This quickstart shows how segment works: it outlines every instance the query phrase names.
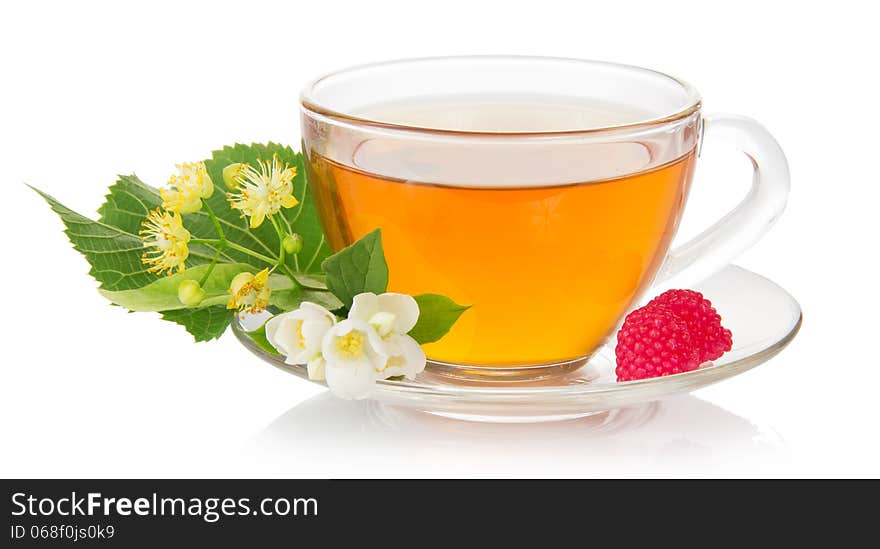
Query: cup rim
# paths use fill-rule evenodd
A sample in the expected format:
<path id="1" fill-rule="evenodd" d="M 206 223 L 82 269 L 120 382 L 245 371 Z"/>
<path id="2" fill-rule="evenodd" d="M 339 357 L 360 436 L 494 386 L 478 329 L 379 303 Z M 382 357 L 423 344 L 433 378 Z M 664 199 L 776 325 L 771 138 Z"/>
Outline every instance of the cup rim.
<path id="1" fill-rule="evenodd" d="M 634 65 L 594 60 L 549 56 L 509 55 L 455 55 L 402 58 L 379 62 L 355 65 L 325 74 L 307 83 L 300 95 L 300 105 L 303 110 L 342 122 L 395 131 L 414 132 L 424 134 L 471 137 L 543 137 L 593 135 L 598 133 L 637 130 L 663 125 L 689 117 L 701 109 L 701 98 L 695 87 L 686 81 L 663 72 Z M 380 68 L 398 64 L 424 62 L 447 61 L 450 60 L 473 60 L 571 62 L 594 66 L 611 67 L 636 72 L 640 72 L 668 79 L 679 85 L 686 94 L 684 105 L 672 113 L 637 121 L 578 129 L 530 131 L 493 131 L 449 129 L 385 122 L 350 114 L 321 105 L 313 97 L 316 86 L 328 79 L 352 72 Z"/>

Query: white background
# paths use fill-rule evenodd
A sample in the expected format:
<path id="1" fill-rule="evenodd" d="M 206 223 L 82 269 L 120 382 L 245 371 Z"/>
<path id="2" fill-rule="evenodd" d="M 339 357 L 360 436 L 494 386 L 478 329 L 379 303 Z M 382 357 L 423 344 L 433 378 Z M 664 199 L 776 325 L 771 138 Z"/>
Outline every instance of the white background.
<path id="1" fill-rule="evenodd" d="M 95 476 L 178 477 L 227 476 L 876 476 L 880 475 L 877 265 L 878 209 L 878 20 L 865 2 L 790 3 L 475 1 L 403 2 L 314 0 L 307 2 L 141 2 L 6 2 L 0 10 L 0 173 L 2 183 L 0 297 L 3 306 L 0 396 L 0 475 L 20 477 Z M 627 411 L 610 427 L 593 420 L 557 424 L 512 426 L 469 424 L 337 401 L 315 386 L 258 362 L 228 334 L 212 344 L 194 344 L 183 330 L 150 314 L 128 314 L 100 299 L 84 259 L 67 244 L 60 221 L 23 182 L 37 185 L 80 212 L 93 213 L 117 174 L 135 172 L 148 183 L 163 185 L 176 162 L 202 158 L 226 143 L 274 140 L 295 145 L 299 140 L 297 94 L 307 79 L 352 64 L 413 56 L 494 53 L 551 55 L 608 60 L 646 66 L 683 77 L 701 90 L 706 112 L 734 112 L 758 118 L 780 140 L 792 168 L 792 192 L 787 212 L 768 236 L 737 262 L 778 282 L 800 300 L 806 316 L 801 334 L 781 355 L 753 371 L 690 395 Z M 692 235 L 730 207 L 748 187 L 749 166 L 728 151 L 704 151 L 681 236 Z"/>

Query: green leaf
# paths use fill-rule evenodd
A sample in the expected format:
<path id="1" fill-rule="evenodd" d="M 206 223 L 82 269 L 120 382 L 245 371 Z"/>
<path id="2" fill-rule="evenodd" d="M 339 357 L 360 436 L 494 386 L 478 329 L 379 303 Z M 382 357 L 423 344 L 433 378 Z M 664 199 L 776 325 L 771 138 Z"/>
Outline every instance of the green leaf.
<path id="1" fill-rule="evenodd" d="M 68 235 L 75 248 L 83 254 L 91 265 L 90 273 L 100 284 L 101 292 L 112 301 L 132 310 L 161 310 L 163 318 L 184 325 L 199 341 L 218 337 L 229 323 L 232 314 L 219 304 L 225 303 L 226 277 L 232 270 L 254 270 L 268 266 L 265 262 L 229 248 L 220 253 L 218 269 L 206 283 L 207 299 L 200 308 L 186 311 L 177 300 L 176 288 L 181 280 L 200 277 L 205 271 L 197 266 L 210 262 L 215 252 L 211 246 L 191 243 L 186 273 L 165 278 L 149 273 L 141 261 L 144 249 L 138 233 L 147 214 L 161 205 L 162 200 L 157 189 L 147 185 L 134 175 L 121 176 L 110 188 L 96 222 L 69 209 L 50 196 L 36 189 L 63 221 Z M 307 288 L 301 292 L 292 288 L 292 284 L 274 293 L 274 301 L 288 306 L 306 300 L 338 307 L 338 302 L 325 289 L 319 266 L 330 253 L 307 182 L 303 157 L 289 147 L 270 143 L 226 147 L 213 153 L 206 165 L 217 190 L 208 201 L 229 241 L 270 257 L 277 257 L 279 246 L 278 236 L 269 222 L 256 229 L 250 229 L 240 213 L 228 205 L 221 170 L 231 162 L 245 162 L 255 165 L 258 159 L 269 160 L 276 153 L 280 160 L 297 167 L 297 175 L 294 180 L 294 194 L 300 203 L 293 208 L 283 209 L 278 218 L 289 231 L 298 233 L 305 239 L 302 252 L 286 258 L 286 265 Z M 204 210 L 184 216 L 184 224 L 194 238 L 215 239 L 218 235 L 208 213 Z"/>
<path id="2" fill-rule="evenodd" d="M 101 289 L 109 291 L 119 291 L 143 287 L 155 281 L 158 276 L 147 272 L 147 267 L 141 261 L 144 249 L 141 239 L 136 235 L 111 225 L 92 220 L 67 208 L 49 195 L 32 187 L 38 193 L 48 202 L 50 206 L 59 216 L 66 227 L 65 232 L 76 250 L 83 254 L 91 265 L 90 273 L 100 284 Z"/>
<path id="3" fill-rule="evenodd" d="M 99 290 L 102 295 L 112 302 L 129 310 L 141 312 L 156 311 L 165 311 L 186 308 L 178 299 L 178 285 L 184 280 L 200 280 L 208 268 L 207 264 L 188 269 L 183 273 L 170 276 L 164 276 L 143 287 L 129 290 L 115 291 Z M 245 271 L 250 272 L 255 271 L 252 266 L 245 264 L 217 264 L 202 288 L 206 291 L 206 297 L 198 307 L 206 307 L 218 305 L 225 305 L 229 299 L 228 289 L 233 278 L 238 274 Z"/>
<path id="4" fill-rule="evenodd" d="M 228 310 L 223 306 L 213 306 L 195 309 L 180 309 L 161 312 L 163 319 L 182 325 L 189 333 L 193 335 L 196 341 L 208 341 L 219 337 L 223 334 L 233 318 L 233 312 Z"/>
<path id="5" fill-rule="evenodd" d="M 298 308 L 302 302 L 309 301 L 321 305 L 330 310 L 336 310 L 342 306 L 340 301 L 327 289 L 314 289 L 307 287 L 295 287 L 288 277 L 272 273 L 269 280 L 269 285 L 272 290 L 270 295 L 269 304 L 283 311 L 288 311 Z M 300 277 L 296 277 L 297 281 L 301 284 Z"/>
<path id="6" fill-rule="evenodd" d="M 327 277 L 327 286 L 346 308 L 350 308 L 355 295 L 365 292 L 382 293 L 386 291 L 388 280 L 388 267 L 385 259 L 381 241 L 381 229 L 376 229 L 352 244 L 326 259 L 322 265 Z"/>
<path id="7" fill-rule="evenodd" d="M 306 288 L 320 290 L 328 290 L 326 280 L 326 276 L 322 273 L 318 273 L 314 274 L 295 274 L 295 278 L 300 285 Z"/>
<path id="8" fill-rule="evenodd" d="M 446 296 L 435 294 L 421 294 L 414 297 L 419 307 L 419 317 L 415 327 L 408 333 L 420 344 L 424 344 L 434 342 L 442 338 L 451 328 L 458 319 L 471 306 L 461 306 Z"/>
<path id="9" fill-rule="evenodd" d="M 330 310 L 336 310 L 342 306 L 340 302 L 332 293 L 325 289 L 315 289 L 304 287 L 295 287 L 288 277 L 277 274 L 271 274 L 269 280 L 269 286 L 272 290 L 269 300 L 269 304 L 283 311 L 289 311 L 298 308 L 302 302 L 309 301 L 321 305 Z M 300 277 L 296 277 L 299 283 Z"/>
<path id="10" fill-rule="evenodd" d="M 342 303 L 332 293 L 325 291 L 317 291 L 305 289 L 301 290 L 295 289 L 286 289 L 288 290 L 273 291 L 270 297 L 269 303 L 283 311 L 288 311 L 296 309 L 305 301 L 311 302 L 322 306 L 331 311 L 337 310 L 342 307 Z"/>
<path id="11" fill-rule="evenodd" d="M 243 332 L 263 350 L 273 355 L 281 356 L 271 343 L 268 341 L 265 330 L 265 322 L 260 327 L 255 330 Z"/>
<path id="12" fill-rule="evenodd" d="M 277 257 L 280 243 L 277 234 L 268 220 L 256 229 L 249 228 L 247 219 L 243 218 L 240 211 L 232 209 L 228 202 L 221 170 L 232 163 L 248 163 L 256 168 L 258 160 L 269 161 L 276 154 L 281 162 L 297 167 L 297 174 L 293 182 L 295 196 L 300 203 L 292 208 L 281 208 L 279 219 L 288 231 L 300 234 L 303 238 L 303 248 L 298 254 L 286 256 L 286 264 L 294 273 L 320 273 L 321 262 L 331 254 L 318 217 L 316 206 L 306 180 L 306 172 L 302 154 L 294 152 L 290 147 L 273 143 L 248 145 L 236 144 L 213 152 L 212 158 L 205 161 L 208 172 L 217 190 L 207 201 L 220 221 L 227 238 L 233 242 L 270 257 Z M 186 216 L 186 225 L 195 238 L 216 238 L 216 232 L 210 219 L 204 211 Z M 267 266 L 264 262 L 233 250 L 225 250 L 226 261 L 249 263 L 260 268 Z"/>
<path id="13" fill-rule="evenodd" d="M 119 176 L 119 177 L 106 196 L 105 202 L 99 209 L 99 222 L 115 227 L 134 236 L 138 236 L 142 223 L 149 212 L 158 208 L 163 203 L 158 190 L 144 183 L 135 175 Z M 189 248 L 190 254 L 187 260 L 187 267 L 209 262 L 213 256 L 215 249 L 199 244 L 191 244 Z M 183 219 L 185 225 L 195 238 L 216 238 L 217 234 L 213 227 L 202 227 L 191 214 L 187 214 Z M 224 262 L 237 262 L 225 252 L 219 259 Z M 200 233 L 192 231 L 194 224 L 204 232 Z"/>
<path id="14" fill-rule="evenodd" d="M 135 174 L 124 176 L 119 176 L 116 182 L 110 187 L 104 203 L 98 210 L 100 222 L 116 227 L 130 234 L 137 235 L 147 214 L 160 206 L 162 201 L 157 190 L 143 183 Z"/>

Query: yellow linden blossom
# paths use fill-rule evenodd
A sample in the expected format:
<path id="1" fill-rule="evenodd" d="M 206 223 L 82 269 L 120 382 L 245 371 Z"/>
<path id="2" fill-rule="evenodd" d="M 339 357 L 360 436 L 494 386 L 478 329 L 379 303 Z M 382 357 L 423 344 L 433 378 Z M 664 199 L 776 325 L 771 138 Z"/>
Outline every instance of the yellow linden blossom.
<path id="1" fill-rule="evenodd" d="M 190 232 L 183 226 L 181 217 L 178 213 L 163 211 L 158 209 L 149 213 L 146 219 L 142 224 L 143 228 L 140 232 L 144 246 L 153 250 L 143 253 L 142 262 L 151 266 L 147 271 L 159 274 L 166 272 L 170 277 L 176 267 L 178 274 L 185 271 L 185 262 L 188 256 L 188 243 L 190 239 Z"/>
<path id="2" fill-rule="evenodd" d="M 282 166 L 276 154 L 269 163 L 258 159 L 259 171 L 249 165 L 242 166 L 236 178 L 238 193 L 227 193 L 231 207 L 242 211 L 242 216 L 250 216 L 250 228 L 260 227 L 266 216 L 270 216 L 278 212 L 282 207 L 290 208 L 298 204 L 298 200 L 293 196 L 293 180 L 297 173 L 296 167 L 288 167 L 287 163 Z"/>
<path id="3" fill-rule="evenodd" d="M 179 173 L 171 176 L 168 182 L 168 188 L 160 189 L 160 195 L 163 200 L 162 208 L 182 214 L 197 212 L 201 207 L 201 198 L 208 198 L 213 194 L 214 186 L 212 181 L 207 172 L 204 162 L 178 164 L 177 167 Z"/>
<path id="4" fill-rule="evenodd" d="M 231 296 L 226 309 L 235 309 L 250 313 L 254 313 L 259 312 L 266 308 L 271 291 L 268 285 L 269 273 L 268 269 L 264 269 L 254 275 L 254 274 L 247 272 L 240 273 L 233 278 L 229 290 Z"/>

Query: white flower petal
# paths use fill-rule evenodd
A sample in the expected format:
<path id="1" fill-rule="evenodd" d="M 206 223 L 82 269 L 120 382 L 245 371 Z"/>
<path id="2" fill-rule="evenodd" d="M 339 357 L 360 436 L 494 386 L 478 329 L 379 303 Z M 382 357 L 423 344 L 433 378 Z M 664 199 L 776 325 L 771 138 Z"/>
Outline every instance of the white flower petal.
<path id="1" fill-rule="evenodd" d="M 265 325 L 265 331 L 267 339 L 273 347 L 283 355 L 288 356 L 299 351 L 297 344 L 299 337 L 296 331 L 296 327 L 300 321 L 296 310 L 291 312 L 280 314 L 268 320 Z"/>
<path id="2" fill-rule="evenodd" d="M 266 336 L 270 343 L 282 354 L 286 357 L 285 364 L 305 364 L 320 354 L 320 347 L 324 334 L 332 327 L 336 320 L 335 316 L 326 309 L 318 305 L 305 302 L 298 309 L 277 315 L 266 322 Z"/>
<path id="3" fill-rule="evenodd" d="M 324 335 L 332 328 L 333 324 L 325 318 L 306 321 L 302 324 L 301 330 L 305 343 L 305 350 L 309 350 L 319 352 Z"/>
<path id="4" fill-rule="evenodd" d="M 385 293 L 377 296 L 378 305 L 378 309 L 384 312 L 388 312 L 395 315 L 395 323 L 393 331 L 398 334 L 405 334 L 412 330 L 417 322 L 419 315 L 419 308 L 415 299 L 409 295 L 397 293 Z"/>
<path id="5" fill-rule="evenodd" d="M 365 358 L 361 360 L 342 363 L 331 361 L 326 362 L 324 373 L 328 387 L 337 396 L 344 399 L 360 399 L 368 396 L 372 389 L 376 380 L 375 372 L 371 361 Z"/>
<path id="6" fill-rule="evenodd" d="M 375 293 L 366 292 L 354 296 L 348 318 L 368 322 L 371 317 L 380 310 L 378 297 Z"/>
<path id="7" fill-rule="evenodd" d="M 320 352 L 315 352 L 308 349 L 304 349 L 288 356 L 285 360 L 285 364 L 296 365 L 301 365 L 306 364 L 317 356 L 320 356 Z"/>
<path id="8" fill-rule="evenodd" d="M 369 324 L 360 320 L 350 318 L 340 322 L 331 328 L 323 338 L 321 351 L 327 361 L 342 362 L 359 361 L 364 359 L 378 365 L 384 364 L 385 359 L 390 355 L 387 345 Z M 354 355 L 340 351 L 337 343 L 340 338 L 347 336 L 351 332 L 358 332 L 362 337 L 358 354 Z"/>
<path id="9" fill-rule="evenodd" d="M 336 319 L 335 315 L 323 306 L 310 302 L 301 302 L 299 309 L 304 311 L 311 315 L 312 318 L 324 317 L 334 323 L 335 323 Z"/>
<path id="10" fill-rule="evenodd" d="M 426 365 L 426 358 L 423 348 L 412 337 L 405 335 L 392 335 L 389 339 L 389 346 L 392 350 L 392 352 L 401 364 L 400 368 L 400 373 L 390 375 L 403 375 L 412 380 L 417 374 L 422 372 Z"/>
<path id="11" fill-rule="evenodd" d="M 284 349 L 280 348 L 281 344 L 278 338 L 276 340 L 276 335 L 284 319 L 284 315 L 278 315 L 269 319 L 265 324 L 265 332 L 267 339 L 277 350 L 283 354 L 286 354 L 286 348 Z"/>

